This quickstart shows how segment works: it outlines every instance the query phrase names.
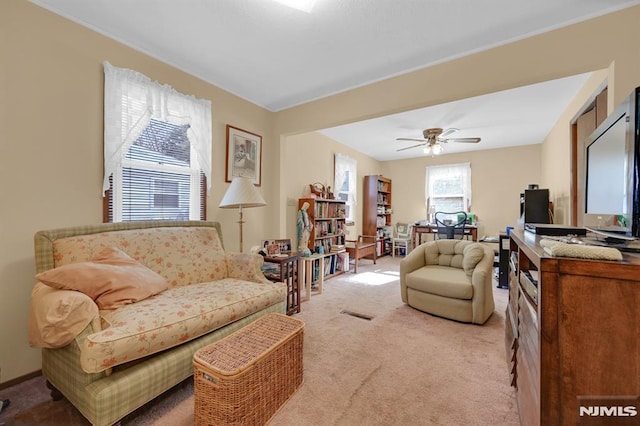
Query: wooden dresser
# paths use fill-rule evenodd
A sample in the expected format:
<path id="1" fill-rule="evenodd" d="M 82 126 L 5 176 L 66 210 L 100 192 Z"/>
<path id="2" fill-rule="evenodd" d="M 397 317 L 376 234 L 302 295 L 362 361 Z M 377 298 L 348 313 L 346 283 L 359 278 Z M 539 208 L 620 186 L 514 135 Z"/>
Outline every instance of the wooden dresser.
<path id="1" fill-rule="evenodd" d="M 506 312 L 505 340 L 511 383 L 516 389 L 518 408 L 522 425 L 549 425 L 602 424 L 595 407 L 616 407 L 608 420 L 640 421 L 640 307 L 640 255 L 624 253 L 624 260 L 619 262 L 556 257 L 547 256 L 539 243 L 540 237 L 525 231 L 512 231 L 510 239 L 509 264 L 509 301 Z M 628 418 L 635 410 L 638 415 Z"/>

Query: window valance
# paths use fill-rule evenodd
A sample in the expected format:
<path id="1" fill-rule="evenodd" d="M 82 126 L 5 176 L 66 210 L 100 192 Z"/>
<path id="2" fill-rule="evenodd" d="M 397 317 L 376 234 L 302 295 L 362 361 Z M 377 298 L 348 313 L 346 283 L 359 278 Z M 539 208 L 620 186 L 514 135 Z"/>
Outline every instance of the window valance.
<path id="1" fill-rule="evenodd" d="M 207 192 L 211 187 L 212 136 L 211 121 L 211 102 L 179 93 L 169 86 L 152 81 L 141 73 L 128 69 L 115 67 L 105 61 L 104 66 L 105 81 L 104 100 L 105 116 L 104 129 L 104 168 L 103 193 L 109 189 L 109 177 L 117 171 L 131 146 L 153 119 L 178 125 L 188 125 L 187 134 L 198 164 L 207 179 Z"/>

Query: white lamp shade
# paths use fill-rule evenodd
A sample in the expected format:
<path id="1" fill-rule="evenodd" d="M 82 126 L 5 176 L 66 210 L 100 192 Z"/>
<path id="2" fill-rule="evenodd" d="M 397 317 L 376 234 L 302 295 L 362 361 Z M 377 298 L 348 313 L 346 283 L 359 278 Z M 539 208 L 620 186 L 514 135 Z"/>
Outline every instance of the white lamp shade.
<path id="1" fill-rule="evenodd" d="M 232 181 L 219 205 L 220 208 L 235 208 L 258 207 L 266 205 L 265 201 L 252 182 L 247 177 L 235 177 Z"/>

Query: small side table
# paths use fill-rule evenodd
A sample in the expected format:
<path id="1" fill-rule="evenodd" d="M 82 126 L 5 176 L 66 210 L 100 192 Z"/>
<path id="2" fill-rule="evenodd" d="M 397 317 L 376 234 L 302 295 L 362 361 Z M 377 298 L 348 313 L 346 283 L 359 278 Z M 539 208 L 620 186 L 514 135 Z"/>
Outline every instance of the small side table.
<path id="1" fill-rule="evenodd" d="M 325 274 L 325 265 L 324 258 L 328 255 L 313 254 L 307 257 L 300 257 L 301 265 L 301 275 L 305 294 L 304 301 L 309 300 L 312 294 L 312 288 L 316 294 L 321 294 L 323 289 L 323 285 Z"/>
<path id="2" fill-rule="evenodd" d="M 265 269 L 264 272 L 266 278 L 274 282 L 284 282 L 287 286 L 287 315 L 291 315 L 295 313 L 299 313 L 301 309 L 300 304 L 300 300 L 301 294 L 300 290 L 299 269 L 299 255 L 294 253 L 287 253 L 287 257 L 272 257 L 268 256 L 264 257 L 264 262 L 279 265 L 274 269 Z"/>

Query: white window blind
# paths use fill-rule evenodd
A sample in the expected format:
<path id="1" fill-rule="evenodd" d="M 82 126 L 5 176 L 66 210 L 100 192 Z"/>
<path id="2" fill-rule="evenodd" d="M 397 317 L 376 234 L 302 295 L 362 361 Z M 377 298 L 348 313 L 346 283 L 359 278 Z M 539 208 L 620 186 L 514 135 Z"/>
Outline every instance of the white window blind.
<path id="1" fill-rule="evenodd" d="M 205 218 L 206 193 L 210 187 L 211 161 L 211 101 L 197 99 L 177 92 L 168 86 L 150 81 L 146 76 L 131 70 L 114 67 L 105 61 L 105 132 L 104 153 L 105 157 L 103 191 L 106 191 L 105 220 L 110 221 L 155 220 L 196 220 Z"/>

